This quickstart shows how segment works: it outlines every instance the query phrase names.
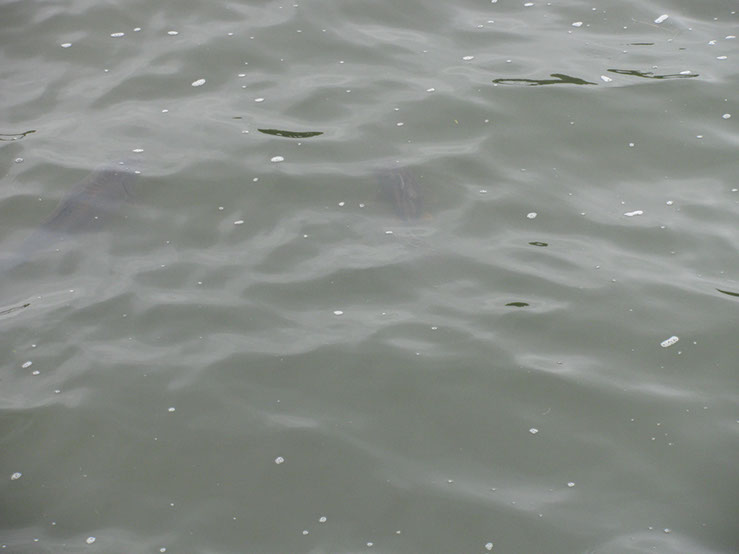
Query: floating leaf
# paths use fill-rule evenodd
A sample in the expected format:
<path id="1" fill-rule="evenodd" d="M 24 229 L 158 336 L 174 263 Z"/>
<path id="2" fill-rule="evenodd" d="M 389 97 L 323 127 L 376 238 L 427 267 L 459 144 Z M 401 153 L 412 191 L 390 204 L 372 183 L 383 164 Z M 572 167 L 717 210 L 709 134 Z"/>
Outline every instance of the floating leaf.
<path id="1" fill-rule="evenodd" d="M 524 302 L 513 302 L 506 304 L 506 306 L 519 307 L 524 307 L 529 306 L 529 304 Z"/>
<path id="2" fill-rule="evenodd" d="M 540 247 L 547 247 L 548 245 L 548 243 L 544 242 L 534 241 L 527 244 Z"/>
<path id="3" fill-rule="evenodd" d="M 321 135 L 324 133 L 322 132 L 313 131 L 305 132 L 298 132 L 285 130 L 271 129 L 258 129 L 258 131 L 265 134 L 289 138 L 308 138 Z"/>

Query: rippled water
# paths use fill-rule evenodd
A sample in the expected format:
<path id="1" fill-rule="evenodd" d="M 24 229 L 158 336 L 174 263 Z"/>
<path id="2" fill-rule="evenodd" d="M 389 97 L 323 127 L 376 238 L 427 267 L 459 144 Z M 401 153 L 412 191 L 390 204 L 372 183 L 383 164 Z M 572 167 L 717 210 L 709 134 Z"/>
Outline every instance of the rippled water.
<path id="1" fill-rule="evenodd" d="M 738 5 L 730 0 L 667 0 L 659 3 L 386 0 L 335 2 L 52 2 L 3 0 L 0 4 L 0 345 L 0 545 L 7 552 L 276 552 L 730 553 L 739 551 L 738 510 L 737 316 L 739 307 Z"/>

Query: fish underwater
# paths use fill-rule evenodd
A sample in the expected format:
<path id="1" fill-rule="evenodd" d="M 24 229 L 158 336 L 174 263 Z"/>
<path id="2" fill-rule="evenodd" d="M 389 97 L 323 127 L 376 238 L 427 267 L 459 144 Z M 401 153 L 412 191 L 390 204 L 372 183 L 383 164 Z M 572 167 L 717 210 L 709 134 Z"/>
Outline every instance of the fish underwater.
<path id="1" fill-rule="evenodd" d="M 117 213 L 122 204 L 132 199 L 135 191 L 135 184 L 139 174 L 129 162 L 119 162 L 118 164 L 106 166 L 94 172 L 73 188 L 69 195 L 62 200 L 54 212 L 41 224 L 39 228 L 21 243 L 12 256 L 0 260 L 0 272 L 6 272 L 30 260 L 39 254 L 51 250 L 57 244 L 70 235 L 77 233 L 90 232 L 100 229 L 107 220 Z"/>
<path id="2" fill-rule="evenodd" d="M 392 205 L 397 215 L 406 222 L 417 219 L 423 215 L 423 199 L 421 186 L 410 171 L 404 168 L 392 168 L 375 172 L 380 186 L 380 196 Z"/>

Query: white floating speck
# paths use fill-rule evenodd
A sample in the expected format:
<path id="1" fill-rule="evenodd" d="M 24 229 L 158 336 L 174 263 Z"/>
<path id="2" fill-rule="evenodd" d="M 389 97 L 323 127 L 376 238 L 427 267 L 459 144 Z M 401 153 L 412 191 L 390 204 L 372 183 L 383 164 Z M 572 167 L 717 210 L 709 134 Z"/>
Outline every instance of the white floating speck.
<path id="1" fill-rule="evenodd" d="M 302 533 L 304 536 L 309 534 L 309 531 L 307 530 L 303 530 Z"/>
<path id="2" fill-rule="evenodd" d="M 194 87 L 198 87 L 204 85 L 206 82 L 207 81 L 203 78 L 202 78 L 192 82 L 192 86 Z"/>
<path id="3" fill-rule="evenodd" d="M 474 56 L 470 55 L 466 56 L 463 56 L 462 60 L 463 59 L 465 61 L 469 61 L 474 59 Z"/>
<path id="4" fill-rule="evenodd" d="M 722 118 L 725 119 L 729 119 L 731 118 L 731 114 L 730 113 L 726 113 L 722 115 Z"/>
<path id="5" fill-rule="evenodd" d="M 169 407 L 167 411 L 171 413 L 176 411 L 175 407 Z"/>
<path id="6" fill-rule="evenodd" d="M 35 376 L 40 375 L 40 371 L 38 370 L 34 370 L 31 374 Z"/>
<path id="7" fill-rule="evenodd" d="M 27 368 L 31 366 L 33 362 L 31 361 L 27 361 L 22 364 L 22 368 Z"/>
<path id="8" fill-rule="evenodd" d="M 671 533 L 671 529 L 667 528 L 666 528 L 662 531 L 667 534 Z"/>
<path id="9" fill-rule="evenodd" d="M 583 24 L 583 22 L 581 21 L 577 21 L 570 24 L 574 27 L 581 27 Z"/>
<path id="10" fill-rule="evenodd" d="M 284 161 L 284 157 L 282 156 L 273 156 L 270 161 L 274 163 L 278 163 Z"/>
<path id="11" fill-rule="evenodd" d="M 144 152 L 144 149 L 140 148 L 136 148 L 131 151 L 135 153 L 140 153 Z"/>
<path id="12" fill-rule="evenodd" d="M 601 75 L 600 77 L 602 81 L 607 82 L 611 82 L 612 80 L 613 79 L 605 75 Z"/>
<path id="13" fill-rule="evenodd" d="M 567 486 L 571 488 L 575 486 L 575 483 L 573 482 L 569 482 L 568 481 Z"/>
<path id="14" fill-rule="evenodd" d="M 119 38 L 125 36 L 125 33 L 121 32 L 117 32 L 115 33 L 111 33 L 111 35 L 110 36 L 114 38 Z"/>
<path id="15" fill-rule="evenodd" d="M 12 474 L 10 478 L 11 480 L 15 480 L 19 479 L 22 475 L 22 473 L 20 472 L 16 472 Z"/>
<path id="16" fill-rule="evenodd" d="M 137 27 L 132 30 L 135 32 L 140 32 L 142 30 L 141 27 Z"/>
<path id="17" fill-rule="evenodd" d="M 333 314 L 337 316 L 343 315 L 344 312 L 341 310 L 335 310 L 334 309 Z"/>
<path id="18" fill-rule="evenodd" d="M 402 126 L 405 124 L 402 122 L 397 122 L 396 125 L 398 126 Z"/>
<path id="19" fill-rule="evenodd" d="M 669 205 L 673 205 L 674 201 L 670 200 L 669 200 L 665 202 L 667 203 L 665 204 Z"/>
<path id="20" fill-rule="evenodd" d="M 529 219 L 533 219 L 537 217 L 538 214 L 535 212 L 530 212 L 532 213 L 528 213 L 526 217 Z"/>
<path id="21" fill-rule="evenodd" d="M 529 429 L 529 432 L 534 435 L 538 433 L 540 431 L 536 428 L 533 428 L 533 427 Z"/>
<path id="22" fill-rule="evenodd" d="M 387 235 L 391 235 L 395 233 L 391 230 L 386 230 L 385 233 Z"/>
<path id="23" fill-rule="evenodd" d="M 242 225 L 244 222 L 244 220 L 236 220 L 238 221 L 234 221 L 234 225 Z"/>
<path id="24" fill-rule="evenodd" d="M 719 60 L 725 60 L 729 57 L 725 55 L 721 55 L 723 56 L 717 56 L 716 59 Z"/>
<path id="25" fill-rule="evenodd" d="M 643 215 L 643 210 L 635 210 L 637 211 L 627 212 L 622 215 L 629 217 L 631 217 L 639 215 Z"/>
<path id="26" fill-rule="evenodd" d="M 96 541 L 96 537 L 92 536 L 91 536 L 87 538 L 86 541 L 87 544 L 92 544 Z"/>
<path id="27" fill-rule="evenodd" d="M 21 157 L 17 157 L 19 158 L 15 158 L 14 161 L 16 163 L 21 163 L 25 160 Z"/>
<path id="28" fill-rule="evenodd" d="M 660 24 L 661 23 L 668 19 L 669 15 L 665 14 L 664 14 L 662 15 L 661 15 L 654 20 L 654 23 Z"/>
<path id="29" fill-rule="evenodd" d="M 532 2 L 526 2 L 528 3 L 524 3 L 524 7 L 530 7 L 534 6 L 534 3 Z"/>
<path id="30" fill-rule="evenodd" d="M 661 347 L 666 348 L 673 345 L 679 341 L 679 337 L 675 336 L 671 336 L 660 343 Z"/>
<path id="31" fill-rule="evenodd" d="M 345 202 L 343 201 L 339 202 L 338 205 L 339 207 L 343 207 L 345 206 Z"/>
<path id="32" fill-rule="evenodd" d="M 262 97 L 258 97 L 260 98 L 255 98 L 255 100 L 253 101 L 260 103 L 264 101 L 265 99 Z"/>
<path id="33" fill-rule="evenodd" d="M 170 111 L 167 109 L 162 109 L 161 112 L 163 113 L 167 113 Z"/>
<path id="34" fill-rule="evenodd" d="M 177 35 L 180 33 L 177 31 L 171 30 L 167 32 L 168 35 L 173 36 Z"/>
<path id="35" fill-rule="evenodd" d="M 484 546 L 487 551 L 492 551 L 493 547 L 494 546 L 492 542 L 489 542 L 484 545 Z"/>
<path id="36" fill-rule="evenodd" d="M 60 46 L 63 48 L 68 48 L 72 46 L 72 43 L 62 43 Z"/>
<path id="37" fill-rule="evenodd" d="M 327 519 L 325 516 L 321 516 L 318 521 L 320 522 L 318 523 L 324 523 L 328 520 Z"/>
<path id="38" fill-rule="evenodd" d="M 367 547 L 371 547 L 373 546 L 373 542 L 368 542 L 366 543 Z"/>
<path id="39" fill-rule="evenodd" d="M 426 92 L 432 93 L 430 92 L 435 92 L 436 89 L 432 87 L 427 89 L 426 88 Z"/>
<path id="40" fill-rule="evenodd" d="M 277 465 L 284 463 L 285 459 L 283 457 L 279 456 L 274 460 Z"/>

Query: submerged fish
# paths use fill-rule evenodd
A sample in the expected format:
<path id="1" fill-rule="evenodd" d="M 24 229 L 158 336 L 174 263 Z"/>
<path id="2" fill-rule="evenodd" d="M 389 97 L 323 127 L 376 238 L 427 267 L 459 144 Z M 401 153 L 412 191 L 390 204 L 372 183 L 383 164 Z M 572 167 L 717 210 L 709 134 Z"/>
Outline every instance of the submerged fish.
<path id="1" fill-rule="evenodd" d="M 406 221 L 418 218 L 422 215 L 423 203 L 423 199 L 420 185 L 409 170 L 402 168 L 397 168 L 393 169 L 388 169 L 377 172 L 377 178 L 380 185 L 380 191 L 381 195 L 384 199 L 392 204 L 398 216 Z"/>
<path id="2" fill-rule="evenodd" d="M 51 249 L 55 243 L 64 239 L 69 233 L 88 232 L 99 228 L 106 219 L 116 212 L 120 205 L 133 197 L 135 182 L 139 174 L 124 162 L 113 166 L 109 166 L 96 171 L 76 186 L 34 233 L 21 243 L 13 256 L 0 262 L 0 270 L 6 271 L 27 261 L 40 252 Z"/>

